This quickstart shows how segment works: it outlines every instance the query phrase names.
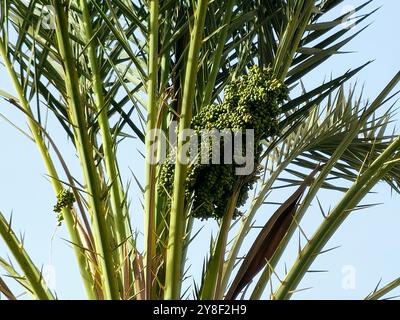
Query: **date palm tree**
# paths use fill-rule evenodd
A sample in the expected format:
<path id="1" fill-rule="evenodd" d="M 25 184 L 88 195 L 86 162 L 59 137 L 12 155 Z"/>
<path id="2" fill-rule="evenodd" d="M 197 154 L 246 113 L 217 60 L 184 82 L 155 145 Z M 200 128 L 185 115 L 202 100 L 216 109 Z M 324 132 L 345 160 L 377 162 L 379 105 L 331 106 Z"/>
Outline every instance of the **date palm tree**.
<path id="1" fill-rule="evenodd" d="M 279 262 L 295 232 L 301 229 L 301 222 L 321 189 L 340 191 L 343 198 L 324 217 L 314 234 L 300 249 L 298 256 L 270 297 L 274 299 L 289 299 L 315 259 L 324 251 L 325 244 L 377 183 L 382 180 L 398 193 L 400 174 L 399 158 L 400 136 L 387 130 L 393 115 L 391 103 L 400 74 L 396 74 L 372 103 L 364 104 L 356 88 L 347 84 L 369 61 L 306 91 L 302 84 L 304 77 L 318 71 L 321 64 L 330 59 L 363 30 L 351 33 L 375 11 L 357 16 L 346 14 L 329 19 L 343 0 L 276 0 L 272 1 L 196 0 L 2 0 L 0 11 L 0 58 L 16 93 L 0 92 L 10 107 L 18 109 L 26 117 L 29 128 L 28 136 L 34 141 L 41 155 L 54 190 L 58 222 L 68 230 L 88 299 L 178 299 L 188 297 L 202 299 L 262 298 Z M 277 101 L 276 132 L 260 140 L 259 171 L 251 177 L 255 192 L 244 205 L 240 200 L 240 187 L 223 190 L 226 198 L 219 210 L 217 236 L 210 240 L 210 251 L 197 282 L 185 289 L 192 241 L 195 237 L 196 209 L 194 197 L 188 196 L 188 179 L 192 165 L 178 160 L 185 154 L 186 137 L 181 133 L 209 112 L 229 107 L 230 92 L 239 96 L 251 91 L 251 70 L 264 70 L 289 94 Z M 34 263 L 13 230 L 10 219 L 0 214 L 0 234 L 14 257 L 12 263 L 0 257 L 0 267 L 35 299 L 56 299 L 56 294 L 47 288 L 40 269 Z M 138 236 L 140 222 L 131 218 L 130 193 L 121 174 L 117 149 L 132 137 L 144 145 L 145 181 L 137 187 L 143 195 L 144 236 Z M 163 191 L 163 163 L 152 161 L 158 157 L 153 128 L 167 133 L 172 121 L 178 121 L 176 161 L 170 169 L 171 188 Z M 283 180 L 298 188 L 268 218 L 258 215 L 277 182 Z M 65 139 L 71 140 L 80 162 L 81 173 L 72 172 L 60 148 Z M 66 136 L 54 137 L 48 129 L 45 113 L 63 128 Z M 400 283 L 396 280 L 372 293 L 368 298 L 377 300 Z M 0 279 L 0 292 L 10 299 L 17 299 L 6 280 Z M 246 240 L 255 229 L 259 233 L 251 246 Z M 264 228 L 254 229 L 254 219 L 265 221 Z M 365 10 L 372 0 L 354 9 L 356 13 Z M 343 28 L 343 22 L 352 19 L 350 27 Z M 222 187 L 223 180 L 216 174 L 217 183 Z M 134 173 L 143 169 L 135 163 Z M 243 214 L 234 214 L 241 205 Z M 350 187 L 343 187 L 343 181 L 350 182 Z"/>

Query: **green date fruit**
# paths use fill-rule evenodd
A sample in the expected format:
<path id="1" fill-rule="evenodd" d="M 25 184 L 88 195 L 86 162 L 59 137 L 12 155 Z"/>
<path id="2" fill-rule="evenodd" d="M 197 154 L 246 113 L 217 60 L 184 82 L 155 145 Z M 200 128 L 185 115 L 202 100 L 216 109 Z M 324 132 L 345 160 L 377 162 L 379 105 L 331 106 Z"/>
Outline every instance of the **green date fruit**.
<path id="1" fill-rule="evenodd" d="M 213 218 L 217 219 L 222 218 L 227 207 L 227 203 L 234 190 L 235 186 L 239 186 L 239 195 L 237 203 L 237 208 L 241 207 L 247 200 L 249 192 L 257 178 L 258 169 L 262 150 L 260 142 L 279 133 L 278 119 L 280 106 L 287 97 L 287 87 L 280 81 L 275 78 L 271 69 L 252 66 L 247 74 L 231 82 L 225 89 L 223 102 L 219 104 L 213 104 L 203 108 L 192 119 L 191 127 L 198 134 L 203 130 L 232 130 L 236 132 L 243 132 L 247 129 L 253 129 L 255 142 L 253 151 L 255 167 L 253 172 L 247 176 L 237 176 L 235 170 L 239 165 L 234 162 L 230 164 L 223 164 L 221 155 L 221 164 L 204 164 L 196 163 L 189 165 L 186 183 L 186 201 L 192 205 L 192 213 L 194 217 L 204 219 Z M 166 195 L 169 200 L 172 193 L 174 176 L 174 163 L 165 163 L 161 166 L 158 184 L 159 192 Z M 219 143 L 223 153 L 224 144 L 221 138 Z M 236 208 L 236 216 L 241 214 Z M 201 151 L 201 143 L 198 150 Z"/>

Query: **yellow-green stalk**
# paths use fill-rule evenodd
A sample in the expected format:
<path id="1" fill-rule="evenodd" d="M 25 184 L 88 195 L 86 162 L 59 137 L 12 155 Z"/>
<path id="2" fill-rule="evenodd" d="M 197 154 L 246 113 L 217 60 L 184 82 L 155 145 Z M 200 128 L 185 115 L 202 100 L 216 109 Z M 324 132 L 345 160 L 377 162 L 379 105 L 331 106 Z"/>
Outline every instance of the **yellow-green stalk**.
<path id="1" fill-rule="evenodd" d="M 46 287 L 43 280 L 43 277 L 30 258 L 23 247 L 22 243 L 18 240 L 11 227 L 4 217 L 0 211 L 0 233 L 11 252 L 17 261 L 23 272 L 33 291 L 32 293 L 33 297 L 39 300 L 53 300 L 54 298 L 50 291 Z"/>
<path id="2" fill-rule="evenodd" d="M 210 259 L 204 281 L 204 286 L 201 295 L 201 300 L 217 300 L 222 299 L 224 289 L 222 279 L 223 281 L 223 270 L 225 259 L 225 255 L 228 236 L 231 224 L 236 207 L 239 194 L 238 188 L 237 187 L 229 200 L 225 215 L 223 216 L 215 249 Z"/>
<path id="3" fill-rule="evenodd" d="M 1 56 L 16 92 L 20 104 L 27 116 L 27 121 L 35 142 L 43 159 L 49 177 L 55 193 L 57 195 L 64 189 L 59 179 L 58 174 L 40 130 L 33 119 L 33 115 L 29 104 L 24 95 L 22 86 L 19 81 L 16 73 L 12 66 L 7 54 L 6 45 L 0 37 L 0 56 Z M 87 295 L 89 299 L 95 299 L 96 297 L 93 280 L 94 281 L 85 257 L 85 252 L 83 244 L 80 238 L 73 212 L 67 208 L 63 208 L 62 213 L 72 241 L 75 244 L 74 249 L 78 262 L 81 274 L 85 287 Z"/>
<path id="4" fill-rule="evenodd" d="M 222 24 L 223 28 L 221 31 L 216 49 L 212 57 L 212 66 L 210 74 L 207 80 L 207 84 L 205 90 L 203 101 L 203 107 L 209 105 L 212 101 L 212 95 L 215 88 L 215 84 L 220 68 L 221 61 L 223 56 L 223 51 L 225 47 L 226 42 L 230 24 L 232 18 L 233 12 L 233 8 L 237 0 L 227 0 L 226 3 L 225 12 Z"/>
<path id="5" fill-rule="evenodd" d="M 284 81 L 292 62 L 297 49 L 304 34 L 305 30 L 309 23 L 311 15 L 315 6 L 315 0 L 299 0 L 297 1 L 293 1 L 294 5 L 293 12 L 282 39 L 279 44 L 273 66 L 274 74 L 282 81 Z"/>
<path id="6" fill-rule="evenodd" d="M 182 110 L 180 115 L 178 139 L 173 191 L 171 210 L 169 235 L 167 251 L 165 294 L 166 299 L 180 299 L 182 249 L 184 233 L 185 219 L 184 209 L 185 203 L 185 182 L 187 174 L 187 165 L 183 164 L 180 160 L 186 156 L 183 147 L 186 141 L 184 140 L 183 131 L 191 126 L 192 112 L 195 94 L 195 88 L 200 49 L 203 37 L 203 32 L 208 3 L 208 0 L 199 0 L 197 6 L 192 34 L 190 42 L 187 65 L 185 75 L 184 88 L 182 100 Z"/>
<path id="7" fill-rule="evenodd" d="M 117 280 L 116 267 L 113 260 L 113 251 L 109 227 L 106 222 L 106 209 L 104 199 L 104 190 L 101 190 L 101 181 L 96 168 L 93 157 L 93 147 L 90 141 L 88 131 L 88 127 L 79 87 L 79 81 L 75 59 L 72 52 L 69 35 L 68 13 L 67 2 L 63 1 L 53 1 L 56 19 L 56 33 L 60 55 L 62 59 L 65 76 L 65 82 L 68 98 L 68 107 L 70 114 L 71 121 L 74 127 L 74 132 L 76 139 L 76 145 L 88 194 L 88 198 L 89 208 L 92 216 L 94 232 L 95 248 L 99 258 L 101 270 L 101 276 L 105 299 L 109 299 L 118 300 L 120 297 Z"/>
<path id="8" fill-rule="evenodd" d="M 327 218 L 323 222 L 309 241 L 300 253 L 298 258 L 288 273 L 277 291 L 273 294 L 272 299 L 285 300 L 290 298 L 303 277 L 311 265 L 328 241 L 350 214 L 357 205 L 384 176 L 389 170 L 393 167 L 394 163 L 390 161 L 394 154 L 400 147 L 400 138 L 397 138 L 373 164 L 366 170 L 346 193 L 339 203 L 331 212 Z"/>
<path id="9" fill-rule="evenodd" d="M 272 272 L 285 250 L 298 225 L 296 224 L 301 220 L 324 182 L 334 166 L 351 143 L 368 120 L 371 115 L 382 105 L 386 98 L 400 80 L 400 73 L 395 76 L 362 115 L 357 123 L 350 129 L 345 138 L 336 149 L 330 159 L 324 166 L 321 172 L 314 181 L 301 204 L 296 213 L 296 222 L 291 225 L 286 235 L 277 249 L 269 263 L 268 267 L 264 271 L 257 283 L 251 297 L 253 299 L 259 299 L 266 285 L 272 274 Z"/>
<path id="10" fill-rule="evenodd" d="M 159 25 L 158 21 L 159 9 L 159 0 L 149 0 L 150 10 L 150 26 L 148 43 L 149 43 L 148 96 L 148 110 L 146 142 L 146 175 L 145 198 L 145 224 L 144 228 L 145 232 L 145 272 L 146 286 L 145 295 L 146 299 L 150 299 L 152 295 L 153 278 L 154 274 L 153 261 L 155 255 L 156 239 L 155 223 L 156 175 L 156 167 L 152 150 L 153 138 L 150 133 L 156 128 L 158 109 L 159 109 L 157 92 L 158 92 L 158 36 Z"/>
<path id="11" fill-rule="evenodd" d="M 118 265 L 121 265 L 125 259 L 121 244 L 127 239 L 126 222 L 127 217 L 124 216 L 124 205 L 120 195 L 123 194 L 122 187 L 119 177 L 116 160 L 116 151 L 113 145 L 113 141 L 108 119 L 107 109 L 105 106 L 102 81 L 98 64 L 94 34 L 92 27 L 88 6 L 86 0 L 80 0 L 79 2 L 83 17 L 83 32 L 85 40 L 87 44 L 88 58 L 91 72 L 96 109 L 98 113 L 98 120 L 103 149 L 106 172 L 110 185 L 110 201 L 116 225 L 115 231 L 116 245 L 120 247 L 118 258 Z"/>
<path id="12" fill-rule="evenodd" d="M 286 276 L 284 281 L 273 296 L 274 299 L 286 299 L 290 297 L 306 272 L 326 243 L 352 211 L 365 196 L 385 175 L 400 159 L 393 159 L 400 147 L 400 136 L 394 140 L 376 160 L 361 174 L 353 185 L 345 194 L 341 200 L 319 227 L 311 239 L 300 253 L 296 262 Z M 365 111 L 360 122 L 365 122 L 374 110 L 384 103 L 385 99 L 390 93 L 400 80 L 400 72 L 398 72 L 375 100 L 366 112 Z"/>

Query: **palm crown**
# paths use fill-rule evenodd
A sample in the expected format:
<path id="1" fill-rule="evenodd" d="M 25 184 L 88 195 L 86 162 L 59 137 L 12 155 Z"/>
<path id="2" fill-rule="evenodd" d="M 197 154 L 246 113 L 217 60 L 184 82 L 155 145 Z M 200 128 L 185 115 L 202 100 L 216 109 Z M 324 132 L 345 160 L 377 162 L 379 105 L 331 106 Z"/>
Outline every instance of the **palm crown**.
<path id="1" fill-rule="evenodd" d="M 27 117 L 30 133 L 43 159 L 55 193 L 57 217 L 68 230 L 88 299 L 178 299 L 186 295 L 181 285 L 187 274 L 187 259 L 195 233 L 193 225 L 196 217 L 214 217 L 219 221 L 217 237 L 211 241 L 210 253 L 205 261 L 200 283 L 193 285 L 194 297 L 201 299 L 234 299 L 242 292 L 245 297 L 256 299 L 261 297 L 294 232 L 301 229 L 301 220 L 321 188 L 342 191 L 343 197 L 325 217 L 314 234 L 302 248 L 295 262 L 271 296 L 275 299 L 289 299 L 304 275 L 330 238 L 378 181 L 385 181 L 398 193 L 400 172 L 398 161 L 399 136 L 386 133 L 392 116 L 392 108 L 382 109 L 394 97 L 393 90 L 400 79 L 400 73 L 396 74 L 372 103 L 364 104 L 353 86 L 348 92 L 343 85 L 370 62 L 358 66 L 309 90 L 301 89 L 301 80 L 338 52 L 359 33 L 350 32 L 374 12 L 354 17 L 350 28 L 343 28 L 342 24 L 350 15 L 345 14 L 332 19 L 325 18 L 342 0 L 278 0 L 270 1 L 200 0 L 196 1 L 160 0 L 50 0 L 3 0 L 0 12 L 0 56 L 16 92 L 16 96 L 0 91 L 11 106 L 19 109 Z M 149 133 L 155 128 L 167 132 L 171 121 L 178 121 L 178 133 L 188 128 L 198 129 L 222 126 L 257 127 L 260 133 L 257 141 L 257 174 L 238 187 L 220 165 L 196 168 L 178 161 L 167 166 L 150 161 L 154 139 Z M 129 194 L 120 173 L 117 151 L 119 145 L 133 136 L 145 145 L 145 183 L 137 185 L 144 197 L 144 237 L 136 237 L 138 222 L 130 220 Z M 1 258 L 0 265 L 36 299 L 54 299 L 55 295 L 46 287 L 39 269 L 32 261 L 6 218 L 0 215 L 0 233 L 20 268 Z M 239 257 L 260 208 L 279 178 L 299 187 L 266 221 L 243 259 Z M 47 129 L 44 115 L 48 111 L 65 131 L 65 138 L 70 139 L 80 160 L 82 181 L 74 176 L 59 149 L 59 142 Z M 369 298 L 379 298 L 399 283 L 395 281 L 372 294 Z M 185 153 L 183 136 L 178 134 L 176 149 L 177 158 Z M 15 296 L 0 278 L 0 291 L 12 300 Z M 350 189 L 331 183 L 331 178 L 351 181 Z M 255 192 L 247 201 L 244 195 L 255 182 Z M 360 13 L 372 1 L 368 1 L 354 10 Z M 259 88 L 252 79 L 252 75 L 264 81 Z M 268 83 L 275 89 L 265 94 Z M 213 186 L 205 184 L 214 177 Z M 296 178 L 287 179 L 286 171 Z M 235 214 L 240 206 L 243 215 Z M 253 280 L 256 286 L 246 289 Z M 217 171 L 210 175 L 210 167 Z"/>

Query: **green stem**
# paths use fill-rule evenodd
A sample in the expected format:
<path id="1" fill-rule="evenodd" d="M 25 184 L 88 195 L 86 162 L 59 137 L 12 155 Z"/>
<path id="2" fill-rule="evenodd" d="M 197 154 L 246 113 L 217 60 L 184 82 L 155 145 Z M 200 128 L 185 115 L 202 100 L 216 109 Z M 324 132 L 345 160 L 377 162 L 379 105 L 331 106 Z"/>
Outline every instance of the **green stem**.
<path id="1" fill-rule="evenodd" d="M 16 91 L 21 106 L 28 116 L 27 118 L 28 124 L 33 136 L 34 141 L 38 148 L 42 158 L 55 193 L 57 196 L 63 189 L 57 171 L 52 160 L 47 147 L 40 130 L 34 121 L 32 112 L 28 102 L 24 95 L 22 87 L 7 55 L 5 43 L 0 38 L 0 54 Z M 62 214 L 68 230 L 71 237 L 71 241 L 75 244 L 74 247 L 75 254 L 77 258 L 80 271 L 83 280 L 87 295 L 89 299 L 96 299 L 96 294 L 94 288 L 93 277 L 89 269 L 85 255 L 84 247 L 76 227 L 76 222 L 73 214 L 71 210 L 64 208 Z"/>
<path id="2" fill-rule="evenodd" d="M 213 255 L 210 257 L 210 261 L 208 265 L 206 275 L 204 281 L 204 286 L 201 295 L 201 300 L 222 299 L 224 288 L 222 285 L 224 261 L 228 236 L 231 224 L 236 207 L 239 193 L 236 188 L 229 200 L 227 209 L 223 217 L 218 237 Z"/>
<path id="3" fill-rule="evenodd" d="M 195 94 L 195 88 L 199 55 L 208 3 L 208 0 L 199 0 L 198 3 L 190 44 L 183 91 L 182 106 L 180 117 L 177 150 L 177 158 L 175 168 L 174 182 L 171 209 L 170 225 L 167 252 L 166 274 L 165 295 L 166 299 L 180 299 L 181 277 L 181 267 L 184 226 L 184 222 L 186 218 L 184 214 L 185 196 L 185 182 L 187 174 L 187 165 L 183 164 L 180 160 L 186 157 L 183 147 L 185 143 L 183 136 L 183 131 L 190 127 L 190 123 L 192 118 L 192 111 Z"/>
<path id="4" fill-rule="evenodd" d="M 110 182 L 110 199 L 113 215 L 114 213 L 116 224 L 115 233 L 117 246 L 120 246 L 119 265 L 124 261 L 124 255 L 121 244 L 127 239 L 126 223 L 126 218 L 124 215 L 124 205 L 121 199 L 123 192 L 122 187 L 117 169 L 116 156 L 116 151 L 113 145 L 113 141 L 110 129 L 105 101 L 103 94 L 103 89 L 102 80 L 98 63 L 98 58 L 96 52 L 96 47 L 94 43 L 94 33 L 92 27 L 91 19 L 86 0 L 80 0 L 80 6 L 83 14 L 84 36 L 87 43 L 89 65 L 91 69 L 91 73 L 96 106 L 98 114 L 98 119 L 104 154 L 106 173 Z"/>
<path id="5" fill-rule="evenodd" d="M 210 104 L 212 99 L 212 95 L 215 87 L 215 84 L 223 55 L 224 50 L 229 28 L 233 13 L 233 8 L 237 0 L 228 0 L 224 11 L 225 13 L 223 21 L 223 28 L 220 33 L 218 43 L 212 58 L 212 66 L 210 74 L 207 80 L 207 84 L 205 90 L 202 108 Z"/>
<path id="6" fill-rule="evenodd" d="M 323 222 L 314 235 L 300 253 L 296 262 L 286 276 L 283 282 L 274 295 L 273 299 L 289 299 L 293 292 L 315 259 L 332 236 L 353 210 L 363 198 L 376 184 L 393 167 L 394 163 L 386 164 L 400 148 L 400 137 L 397 137 L 391 144 L 372 164 L 359 178 L 346 193 L 342 199 L 329 215 Z"/>
<path id="7" fill-rule="evenodd" d="M 152 292 L 154 273 L 153 260 L 155 256 L 156 237 L 155 222 L 156 169 L 155 160 L 155 156 L 152 151 L 155 137 L 151 134 L 156 127 L 157 123 L 158 105 L 158 97 L 157 93 L 158 89 L 158 36 L 159 24 L 158 20 L 159 12 L 159 1 L 155 0 L 149 1 L 150 9 L 149 51 L 148 90 L 148 112 L 146 142 L 146 177 L 145 200 L 145 224 L 144 228 L 145 232 L 145 282 L 146 286 L 145 295 L 146 299 L 152 299 Z"/>
<path id="8" fill-rule="evenodd" d="M 15 267 L 13 266 L 9 260 L 7 261 L 0 256 L 0 267 L 4 269 L 8 276 L 15 279 L 18 279 L 19 283 L 30 292 L 33 293 L 34 291 L 31 287 L 29 280 L 23 275 L 16 271 Z M 36 295 L 35 297 L 32 298 L 36 298 Z"/>
<path id="9" fill-rule="evenodd" d="M 57 1 L 53 1 L 56 17 L 56 32 L 60 54 L 62 59 L 65 75 L 65 81 L 68 97 L 68 104 L 70 112 L 70 116 L 74 127 L 76 139 L 76 145 L 80 160 L 88 194 L 89 206 L 93 216 L 94 234 L 96 250 L 100 258 L 100 263 L 102 271 L 101 276 L 106 299 L 118 300 L 120 298 L 119 294 L 117 278 L 113 257 L 113 252 L 110 233 L 106 220 L 106 210 L 101 187 L 101 181 L 96 168 L 93 157 L 93 151 L 88 132 L 85 111 L 81 99 L 79 87 L 79 81 L 75 59 L 71 47 L 68 30 L 69 22 L 68 22 L 66 2 Z"/>
<path id="10" fill-rule="evenodd" d="M 380 289 L 375 291 L 368 296 L 365 300 L 378 300 L 380 299 L 393 290 L 399 287 L 400 285 L 400 278 L 398 278 L 396 279 Z"/>
<path id="11" fill-rule="evenodd" d="M 269 262 L 268 266 L 264 270 L 251 296 L 251 299 L 260 299 L 266 285 L 269 280 L 273 270 L 283 254 L 299 223 L 302 219 L 311 204 L 317 193 L 325 181 L 332 169 L 339 160 L 372 114 L 379 108 L 400 79 L 400 73 L 397 73 L 395 76 L 362 115 L 357 123 L 350 129 L 345 138 L 336 149 L 328 162 L 323 167 L 322 171 L 314 181 L 296 213 L 296 222 L 291 225 L 286 235 L 282 240 L 273 256 Z"/>
<path id="12" fill-rule="evenodd" d="M 299 0 L 294 2 L 296 6 L 287 26 L 282 40 L 279 45 L 273 67 L 274 72 L 280 80 L 284 80 L 292 63 L 295 53 L 298 48 L 306 28 L 307 27 L 315 4 L 314 0 Z"/>
<path id="13" fill-rule="evenodd" d="M 53 300 L 54 298 L 51 293 L 46 287 L 43 281 L 42 275 L 36 267 L 24 249 L 22 244 L 17 238 L 11 227 L 4 217 L 0 211 L 0 234 L 4 240 L 14 257 L 17 261 L 29 283 L 35 297 L 40 300 Z"/>

